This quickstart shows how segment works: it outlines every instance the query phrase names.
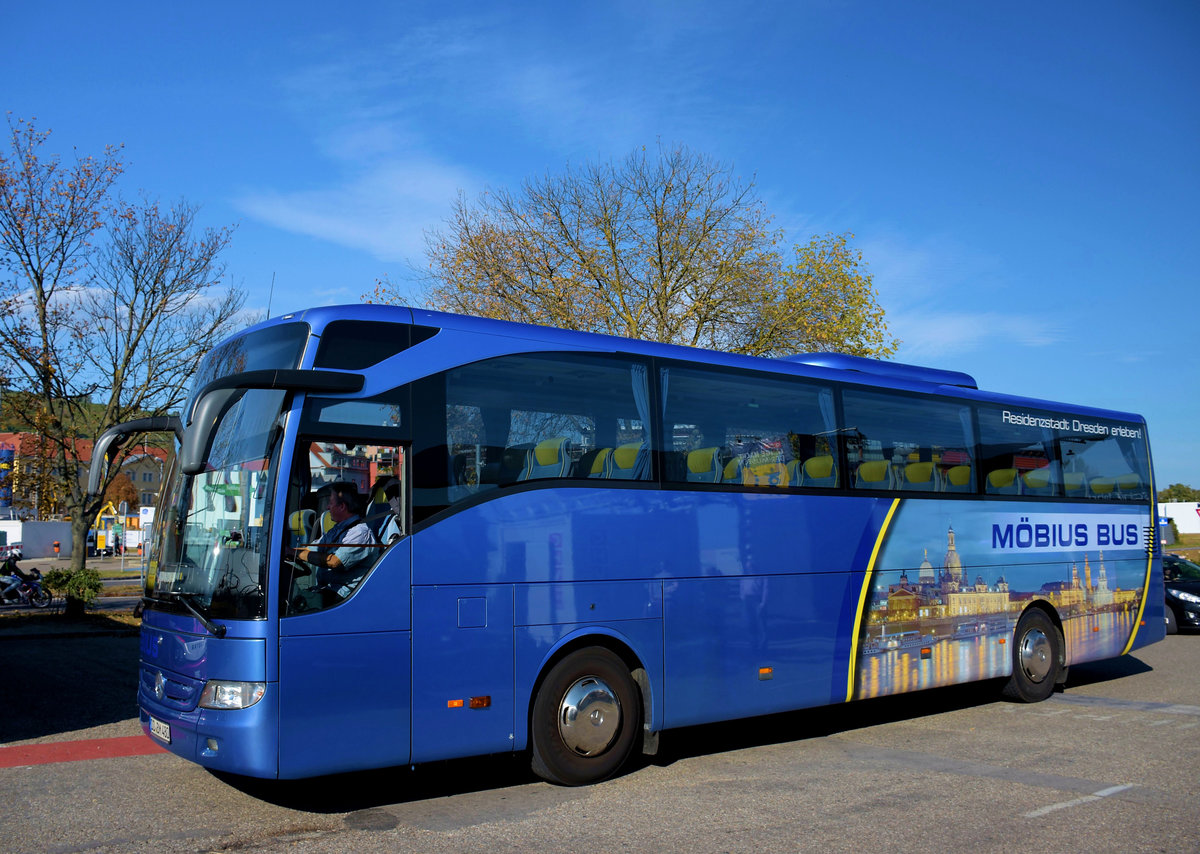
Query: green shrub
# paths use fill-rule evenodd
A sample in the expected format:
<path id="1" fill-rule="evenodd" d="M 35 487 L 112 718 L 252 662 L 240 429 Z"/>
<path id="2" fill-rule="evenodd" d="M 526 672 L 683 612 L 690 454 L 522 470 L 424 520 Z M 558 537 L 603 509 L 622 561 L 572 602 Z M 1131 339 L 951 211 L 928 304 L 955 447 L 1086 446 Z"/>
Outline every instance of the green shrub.
<path id="1" fill-rule="evenodd" d="M 49 571 L 44 575 L 43 584 L 53 592 L 66 598 L 65 613 L 69 616 L 82 614 L 87 605 L 91 604 L 101 591 L 103 586 L 99 573 L 95 570 L 86 567 L 80 570 L 54 569 Z"/>

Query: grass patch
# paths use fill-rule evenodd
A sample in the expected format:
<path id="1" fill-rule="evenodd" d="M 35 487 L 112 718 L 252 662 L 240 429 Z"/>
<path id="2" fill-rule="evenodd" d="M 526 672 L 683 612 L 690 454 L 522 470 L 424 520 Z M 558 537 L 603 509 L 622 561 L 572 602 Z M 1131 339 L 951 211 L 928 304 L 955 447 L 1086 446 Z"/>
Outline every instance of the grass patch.
<path id="1" fill-rule="evenodd" d="M 135 583 L 128 585 L 113 585 L 104 587 L 98 596 L 102 597 L 141 596 L 144 591 L 140 584 Z"/>

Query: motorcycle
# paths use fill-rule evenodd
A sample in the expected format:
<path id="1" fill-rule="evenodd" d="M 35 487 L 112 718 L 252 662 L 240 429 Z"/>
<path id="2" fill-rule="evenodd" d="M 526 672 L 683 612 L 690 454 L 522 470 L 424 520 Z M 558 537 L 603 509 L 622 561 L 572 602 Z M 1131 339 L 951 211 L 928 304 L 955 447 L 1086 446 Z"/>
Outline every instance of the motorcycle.
<path id="1" fill-rule="evenodd" d="M 30 606 L 38 609 L 49 607 L 53 596 L 41 585 L 42 576 L 40 570 L 33 568 L 27 573 L 14 568 L 11 576 L 21 579 L 21 583 L 19 587 L 3 596 L 2 602 L 6 605 L 11 604 L 22 606 Z"/>

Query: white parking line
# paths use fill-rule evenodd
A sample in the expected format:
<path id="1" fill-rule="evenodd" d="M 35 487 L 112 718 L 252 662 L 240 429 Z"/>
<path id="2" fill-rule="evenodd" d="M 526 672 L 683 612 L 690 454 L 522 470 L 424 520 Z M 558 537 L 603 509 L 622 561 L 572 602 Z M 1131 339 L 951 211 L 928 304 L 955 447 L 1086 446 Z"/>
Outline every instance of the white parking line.
<path id="1" fill-rule="evenodd" d="M 1046 806 L 1024 814 L 1024 818 L 1037 818 L 1059 810 L 1097 801 L 1105 797 L 1133 788 L 1133 784 L 1126 784 L 1103 789 L 1092 794 L 1068 801 Z"/>

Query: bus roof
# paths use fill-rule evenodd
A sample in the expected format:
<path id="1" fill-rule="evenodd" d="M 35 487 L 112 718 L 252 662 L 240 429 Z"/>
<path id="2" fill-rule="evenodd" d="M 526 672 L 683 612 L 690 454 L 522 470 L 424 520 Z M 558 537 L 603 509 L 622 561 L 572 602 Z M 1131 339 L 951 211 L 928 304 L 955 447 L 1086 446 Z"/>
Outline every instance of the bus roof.
<path id="1" fill-rule="evenodd" d="M 318 335 L 329 322 L 350 320 L 419 325 L 473 334 L 513 339 L 512 352 L 522 352 L 521 340 L 536 343 L 536 350 L 556 349 L 578 351 L 622 353 L 809 377 L 815 379 L 957 397 L 977 402 L 1048 409 L 1069 407 L 1073 412 L 1118 420 L 1145 423 L 1142 417 L 1133 413 L 980 390 L 974 378 L 968 373 L 828 352 L 802 353 L 776 358 L 752 356 L 658 342 L 400 306 L 369 304 L 350 304 L 317 307 L 282 315 L 253 326 L 252 330 L 284 322 L 305 321 Z M 463 348 L 463 362 L 472 361 L 469 348 Z"/>

